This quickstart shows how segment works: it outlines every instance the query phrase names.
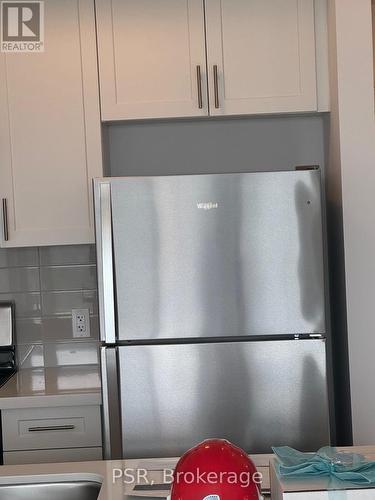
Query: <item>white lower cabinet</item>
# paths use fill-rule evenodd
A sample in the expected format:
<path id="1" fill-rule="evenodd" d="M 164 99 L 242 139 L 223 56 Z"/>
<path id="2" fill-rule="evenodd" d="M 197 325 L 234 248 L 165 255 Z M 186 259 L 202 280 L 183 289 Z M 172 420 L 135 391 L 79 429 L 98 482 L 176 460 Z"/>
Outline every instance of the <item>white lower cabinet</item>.
<path id="1" fill-rule="evenodd" d="M 34 408 L 2 410 L 2 425 L 4 460 L 4 464 L 38 463 L 53 462 L 98 460 L 102 458 L 101 418 L 99 406 L 83 406 L 79 407 Z"/>

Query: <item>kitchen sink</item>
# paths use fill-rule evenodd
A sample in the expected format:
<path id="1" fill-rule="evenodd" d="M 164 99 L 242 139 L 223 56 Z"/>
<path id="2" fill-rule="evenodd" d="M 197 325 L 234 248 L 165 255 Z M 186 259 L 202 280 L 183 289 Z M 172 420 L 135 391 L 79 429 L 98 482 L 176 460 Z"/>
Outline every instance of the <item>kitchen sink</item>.
<path id="1" fill-rule="evenodd" d="M 78 480 L 76 481 L 32 482 L 13 484 L 8 484 L 4 483 L 0 484 L 0 500 L 28 500 L 32 498 L 39 500 L 97 500 L 101 486 L 101 482 L 93 481 Z"/>

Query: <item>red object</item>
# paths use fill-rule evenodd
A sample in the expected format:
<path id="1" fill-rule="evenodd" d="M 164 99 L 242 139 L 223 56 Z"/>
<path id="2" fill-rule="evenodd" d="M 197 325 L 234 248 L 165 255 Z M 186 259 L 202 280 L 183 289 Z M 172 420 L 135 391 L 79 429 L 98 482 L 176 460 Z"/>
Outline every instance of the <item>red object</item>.
<path id="1" fill-rule="evenodd" d="M 171 500 L 259 500 L 258 486 L 254 480 L 259 481 L 260 477 L 254 464 L 244 451 L 225 440 L 216 439 L 204 441 L 184 454 L 178 463 L 174 472 L 174 479 L 171 494 Z"/>

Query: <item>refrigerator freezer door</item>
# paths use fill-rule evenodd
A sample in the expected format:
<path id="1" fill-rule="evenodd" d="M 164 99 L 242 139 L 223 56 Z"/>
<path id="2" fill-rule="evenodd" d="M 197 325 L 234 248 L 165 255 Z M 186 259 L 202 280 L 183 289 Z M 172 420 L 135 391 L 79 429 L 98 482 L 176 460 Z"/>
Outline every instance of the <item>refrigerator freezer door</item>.
<path id="1" fill-rule="evenodd" d="M 117 300 L 118 340 L 125 340 L 264 335 L 325 333 L 321 200 L 319 171 L 298 171 L 294 172 L 277 172 L 136 178 L 120 178 L 111 180 L 111 197 L 115 275 Z"/>
<path id="2" fill-rule="evenodd" d="M 271 451 L 271 446 L 289 445 L 302 450 L 311 451 L 329 443 L 329 421 L 327 399 L 324 340 L 258 341 L 140 346 L 123 346 L 118 348 L 120 392 L 121 396 L 122 436 L 123 456 L 127 458 L 180 456 L 186 450 L 205 438 L 226 438 L 251 453 L 266 453 Z"/>

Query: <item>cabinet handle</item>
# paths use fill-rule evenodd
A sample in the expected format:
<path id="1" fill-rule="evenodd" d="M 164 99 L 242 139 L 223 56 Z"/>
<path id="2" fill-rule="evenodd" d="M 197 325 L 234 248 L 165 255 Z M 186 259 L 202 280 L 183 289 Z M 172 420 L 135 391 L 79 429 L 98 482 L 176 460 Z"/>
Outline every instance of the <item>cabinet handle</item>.
<path id="1" fill-rule="evenodd" d="M 7 200 L 6 197 L 5 199 L 4 197 L 2 200 L 2 206 L 3 226 L 3 237 L 4 241 L 8 241 L 9 240 L 8 221 Z"/>
<path id="2" fill-rule="evenodd" d="M 217 109 L 220 107 L 219 98 L 218 76 L 218 66 L 216 65 L 213 66 L 214 87 L 214 92 L 215 108 Z"/>
<path id="3" fill-rule="evenodd" d="M 202 85 L 201 69 L 200 65 L 197 65 L 196 70 L 197 81 L 198 99 L 198 105 L 199 109 L 202 109 L 203 107 Z"/>
<path id="4" fill-rule="evenodd" d="M 31 427 L 27 430 L 30 432 L 40 432 L 55 431 L 75 430 L 75 425 L 57 425 L 55 426 L 43 426 Z"/>

